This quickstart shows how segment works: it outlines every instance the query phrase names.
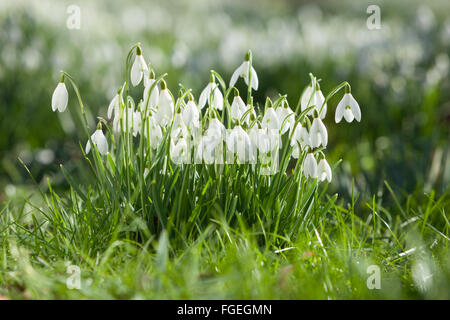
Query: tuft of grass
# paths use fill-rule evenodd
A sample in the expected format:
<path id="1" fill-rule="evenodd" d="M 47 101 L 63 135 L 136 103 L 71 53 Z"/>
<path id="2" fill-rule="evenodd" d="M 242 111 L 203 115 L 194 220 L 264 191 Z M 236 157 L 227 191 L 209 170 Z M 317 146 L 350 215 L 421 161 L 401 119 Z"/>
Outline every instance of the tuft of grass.
<path id="1" fill-rule="evenodd" d="M 166 231 L 142 243 L 114 234 L 102 251 L 91 257 L 77 246 L 70 245 L 72 239 L 59 235 L 42 242 L 40 233 L 51 235 L 43 230 L 52 228 L 51 224 L 35 219 L 35 209 L 31 207 L 16 207 L 7 203 L 1 212 L 0 294 L 10 299 L 24 298 L 39 299 L 234 299 L 449 299 L 450 278 L 449 233 L 448 208 L 450 204 L 450 190 L 439 197 L 432 193 L 422 196 L 412 195 L 406 199 L 397 199 L 392 207 L 383 207 L 375 196 L 371 201 L 355 205 L 355 198 L 349 203 L 334 203 L 327 213 L 316 218 L 311 228 L 307 228 L 295 238 L 287 239 L 278 247 L 276 241 L 260 242 L 258 233 L 243 226 L 232 228 L 224 222 L 213 225 L 201 232 L 196 239 L 190 239 L 181 245 L 169 238 Z M 71 264 L 80 267 L 81 289 L 68 289 L 66 282 L 72 276 L 66 272 Z M 366 284 L 371 275 L 367 268 L 373 264 L 380 268 L 381 288 L 370 290 Z M 371 212 L 364 219 L 357 213 L 365 207 Z M 94 244 L 96 240 L 83 239 Z M 66 252 L 59 252 L 64 246 Z"/>

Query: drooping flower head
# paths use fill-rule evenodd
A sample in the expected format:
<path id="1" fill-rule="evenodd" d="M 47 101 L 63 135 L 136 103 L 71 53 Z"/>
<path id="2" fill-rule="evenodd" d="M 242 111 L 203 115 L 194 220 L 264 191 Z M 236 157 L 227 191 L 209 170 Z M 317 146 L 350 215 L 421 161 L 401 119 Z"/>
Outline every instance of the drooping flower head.
<path id="1" fill-rule="evenodd" d="M 108 151 L 108 144 L 107 140 L 102 131 L 102 126 L 100 122 L 99 122 L 97 126 L 97 130 L 92 134 L 91 139 L 87 141 L 86 147 L 85 149 L 87 154 L 90 152 L 91 148 L 90 140 L 92 140 L 92 143 L 97 147 L 98 151 L 101 155 L 106 155 Z"/>
<path id="2" fill-rule="evenodd" d="M 217 83 L 215 83 L 215 78 L 213 74 L 211 72 L 210 81 L 208 84 L 201 93 L 199 99 L 199 105 L 200 109 L 203 109 L 207 102 L 211 107 L 212 107 L 218 110 L 222 110 L 223 104 L 223 96 L 219 88 Z"/>
<path id="3" fill-rule="evenodd" d="M 234 71 L 230 80 L 229 86 L 232 87 L 235 85 L 239 77 L 242 77 L 247 85 L 248 85 L 249 78 L 251 78 L 251 86 L 255 91 L 259 89 L 258 88 L 259 83 L 257 74 L 255 70 L 251 64 L 252 64 L 252 55 L 251 51 L 248 51 L 245 58 L 244 62 L 237 68 Z"/>
<path id="4" fill-rule="evenodd" d="M 52 97 L 52 109 L 54 112 L 57 110 L 60 112 L 64 112 L 67 106 L 68 102 L 68 92 L 64 82 L 64 74 L 62 74 L 60 80 L 60 81 L 54 91 Z"/>
<path id="5" fill-rule="evenodd" d="M 306 177 L 309 177 L 313 179 L 317 178 L 318 174 L 317 171 L 317 163 L 315 158 L 313 154 L 312 153 L 308 153 L 304 161 L 304 163 L 303 172 Z"/>
<path id="6" fill-rule="evenodd" d="M 342 120 L 343 116 L 348 123 L 351 123 L 355 118 L 359 123 L 361 119 L 361 111 L 359 105 L 352 95 L 348 86 L 346 88 L 346 92 L 341 100 L 338 104 L 335 115 L 335 122 L 338 123 Z"/>
<path id="7" fill-rule="evenodd" d="M 321 145 L 325 147 L 327 146 L 328 140 L 328 135 L 327 130 L 321 119 L 319 118 L 317 113 L 316 112 L 316 116 L 313 121 L 311 126 L 309 135 L 310 135 L 311 142 L 311 146 L 315 148 L 319 147 Z"/>
<path id="8" fill-rule="evenodd" d="M 331 182 L 332 178 L 332 172 L 330 167 L 328 163 L 325 158 L 322 158 L 319 162 L 317 169 L 318 177 L 319 181 L 323 181 L 326 180 L 329 182 Z"/>
<path id="9" fill-rule="evenodd" d="M 275 110 L 272 105 L 270 98 L 267 98 L 266 101 L 265 111 L 261 124 L 262 128 L 267 129 L 280 130 L 281 124 L 277 114 Z"/>
<path id="10" fill-rule="evenodd" d="M 323 119 L 325 118 L 327 111 L 327 105 L 325 102 L 325 98 L 317 83 L 315 92 L 310 84 L 304 91 L 301 97 L 301 110 L 302 112 L 308 108 L 314 106 L 314 109 L 309 111 L 307 115 L 312 116 L 315 109 L 319 113 L 320 111 L 320 118 Z"/>
<path id="11" fill-rule="evenodd" d="M 138 45 L 136 48 L 136 56 L 133 65 L 132 65 L 130 77 L 132 85 L 135 86 L 139 85 L 143 77 L 143 76 L 148 74 L 148 67 L 142 55 L 142 51 L 140 47 Z"/>
<path id="12" fill-rule="evenodd" d="M 295 123 L 295 117 L 294 113 L 290 107 L 289 106 L 287 102 L 283 102 L 283 106 L 277 107 L 276 112 L 280 122 L 280 126 L 282 126 L 281 130 L 281 134 L 287 133 L 286 132 L 290 129 L 292 130 Z"/>
<path id="13" fill-rule="evenodd" d="M 186 104 L 183 110 L 182 114 L 183 120 L 186 126 L 191 129 L 195 128 L 199 128 L 200 126 L 199 117 L 200 119 L 200 113 L 197 106 L 194 101 L 194 98 L 192 94 L 188 94 L 189 100 Z"/>
<path id="14" fill-rule="evenodd" d="M 149 76 L 145 82 L 145 87 L 143 95 L 143 110 L 147 110 L 147 114 L 149 110 L 155 109 L 159 102 L 159 91 L 158 86 L 154 83 L 156 82 L 155 77 L 153 70 L 149 71 Z"/>
<path id="15" fill-rule="evenodd" d="M 174 113 L 174 103 L 173 98 L 168 89 L 164 80 L 161 80 L 161 91 L 159 97 L 159 102 L 156 108 L 156 112 L 155 117 L 158 123 L 162 127 L 164 127 L 171 123 Z"/>
<path id="16" fill-rule="evenodd" d="M 228 136 L 226 141 L 228 150 L 237 155 L 240 162 L 253 161 L 254 157 L 251 140 L 250 140 L 249 136 L 243 129 L 239 124 L 233 128 Z"/>

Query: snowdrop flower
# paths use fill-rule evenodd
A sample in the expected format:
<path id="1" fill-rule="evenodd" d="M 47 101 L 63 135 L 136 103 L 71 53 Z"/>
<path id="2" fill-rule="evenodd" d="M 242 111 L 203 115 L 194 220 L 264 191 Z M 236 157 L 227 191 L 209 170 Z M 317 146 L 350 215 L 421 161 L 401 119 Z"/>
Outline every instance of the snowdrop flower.
<path id="1" fill-rule="evenodd" d="M 140 111 L 137 111 L 133 112 L 132 126 L 133 130 L 133 136 L 136 137 L 139 132 L 140 134 L 141 130 L 142 118 L 141 113 Z"/>
<path id="2" fill-rule="evenodd" d="M 150 76 L 146 82 L 144 91 L 143 96 L 143 108 L 149 110 L 156 108 L 159 102 L 159 90 L 156 84 L 152 87 L 152 86 L 155 82 L 153 69 L 150 73 Z M 151 92 L 150 94 L 150 90 L 151 88 Z"/>
<path id="3" fill-rule="evenodd" d="M 190 128 L 199 128 L 200 124 L 199 120 L 200 114 L 198 108 L 195 103 L 191 94 L 189 94 L 189 100 L 184 108 L 184 109 L 182 113 L 182 117 L 185 125 Z"/>
<path id="4" fill-rule="evenodd" d="M 242 99 L 239 95 L 236 95 L 234 96 L 232 104 L 230 108 L 231 119 L 235 121 L 240 121 L 241 118 L 246 111 L 247 109 L 246 105 Z"/>
<path id="5" fill-rule="evenodd" d="M 292 129 L 295 123 L 295 117 L 294 113 L 288 105 L 286 102 L 283 107 L 278 107 L 276 110 L 277 115 L 280 122 L 280 126 L 283 125 L 281 129 L 281 134 L 282 134 L 286 133 L 288 129 Z M 284 121 L 284 126 L 283 124 Z"/>
<path id="6" fill-rule="evenodd" d="M 103 133 L 101 127 L 102 129 L 101 123 L 99 123 L 96 130 L 93 135 L 92 133 L 91 139 L 87 142 L 85 150 L 87 155 L 90 151 L 91 147 L 90 140 L 96 145 L 98 150 L 101 155 L 106 155 L 108 151 L 108 145 L 107 140 Z"/>
<path id="7" fill-rule="evenodd" d="M 110 103 L 108 107 L 107 114 L 108 119 L 112 119 L 111 118 L 113 114 L 113 110 L 115 114 L 116 113 L 117 113 L 119 109 L 119 100 L 120 98 L 118 92 L 113 98 Z"/>
<path id="8" fill-rule="evenodd" d="M 307 147 L 311 147 L 311 142 L 309 134 L 306 128 L 304 127 L 299 123 L 298 123 L 293 132 L 291 140 L 291 145 L 293 148 L 292 156 L 296 159 L 298 159 L 300 154 L 300 149 L 304 149 Z M 300 147 L 299 146 L 300 143 Z"/>
<path id="9" fill-rule="evenodd" d="M 317 178 L 318 173 L 317 172 L 317 164 L 316 159 L 315 159 L 313 154 L 312 153 L 308 153 L 306 157 L 304 163 L 303 172 L 305 176 L 305 177 L 316 178 Z"/>
<path id="10" fill-rule="evenodd" d="M 329 181 L 327 182 L 331 182 L 332 178 L 332 172 L 330 167 L 328 163 L 325 158 L 324 158 L 320 160 L 318 165 L 317 167 L 318 177 L 319 181 L 324 181 L 325 179 Z"/>
<path id="11" fill-rule="evenodd" d="M 57 110 L 60 112 L 64 112 L 67 106 L 68 102 L 68 92 L 64 82 L 64 75 L 62 75 L 59 82 L 52 95 L 52 109 L 54 112 Z"/>
<path id="12" fill-rule="evenodd" d="M 199 143 L 197 147 L 196 157 L 196 161 L 201 161 L 195 163 L 201 163 L 202 159 L 206 164 L 213 164 L 216 158 L 216 151 L 214 145 L 213 147 L 214 141 L 212 136 L 210 136 L 206 135 L 201 138 Z"/>
<path id="13" fill-rule="evenodd" d="M 133 135 L 135 129 L 133 124 L 137 118 L 137 116 L 131 107 L 127 107 L 122 113 L 120 112 L 115 113 L 114 119 L 113 122 L 113 130 L 115 133 L 119 133 L 123 131 L 123 132 L 130 129 L 133 129 Z"/>
<path id="14" fill-rule="evenodd" d="M 161 127 L 165 127 L 171 122 L 174 112 L 174 104 L 173 99 L 167 88 L 164 79 L 161 82 L 161 91 L 159 97 L 159 102 L 156 108 L 156 113 L 155 117 Z"/>
<path id="15" fill-rule="evenodd" d="M 342 120 L 343 116 L 346 121 L 350 123 L 355 119 L 360 123 L 361 117 L 361 111 L 359 106 L 356 100 L 355 100 L 350 92 L 346 92 L 341 100 L 338 104 L 335 115 L 335 122 L 338 123 Z"/>
<path id="16" fill-rule="evenodd" d="M 266 100 L 265 105 L 265 109 L 263 118 L 261 121 L 261 127 L 264 129 L 268 129 L 279 130 L 281 126 L 281 123 L 279 118 L 274 108 L 273 108 L 271 99 L 267 97 Z"/>
<path id="17" fill-rule="evenodd" d="M 124 104 L 122 94 L 122 88 L 119 88 L 116 95 L 113 98 L 110 103 L 108 107 L 107 114 L 108 119 L 111 119 L 114 113 L 116 116 L 119 112 L 120 103 L 122 103 L 123 106 Z"/>
<path id="18" fill-rule="evenodd" d="M 250 72 L 251 72 L 251 86 L 254 90 L 258 90 L 258 85 L 259 83 L 257 74 L 255 70 L 251 64 L 250 65 L 251 55 L 251 51 L 248 51 L 245 58 L 245 61 L 234 71 L 230 80 L 229 86 L 232 87 L 235 85 L 239 77 L 242 77 L 247 85 L 248 85 L 248 80 Z"/>
<path id="19" fill-rule="evenodd" d="M 324 95 L 323 94 L 320 89 L 321 88 L 317 88 L 315 93 L 313 96 L 313 90 L 311 86 L 308 86 L 303 93 L 301 97 L 301 110 L 302 112 L 308 108 L 308 107 L 315 106 L 315 108 L 314 109 L 309 111 L 307 115 L 311 116 L 312 115 L 314 110 L 318 110 L 316 111 L 319 112 L 322 107 L 322 112 L 320 114 L 320 118 L 323 119 L 325 118 L 327 110 L 327 104 L 324 105 L 325 99 Z M 311 98 L 311 102 L 309 104 L 309 102 Z"/>
<path id="20" fill-rule="evenodd" d="M 231 133 L 227 137 L 227 146 L 228 150 L 237 155 L 240 162 L 253 161 L 252 143 L 248 135 L 243 129 L 240 124 L 232 129 Z"/>
<path id="21" fill-rule="evenodd" d="M 215 118 L 210 119 L 208 130 L 207 128 L 206 132 L 206 136 L 210 137 L 209 142 L 210 142 L 212 147 L 214 147 L 221 143 L 224 139 L 226 134 L 226 130 L 223 124 L 216 118 Z"/>
<path id="22" fill-rule="evenodd" d="M 316 117 L 314 119 L 310 129 L 310 132 L 311 146 L 315 148 L 320 146 L 322 144 L 325 148 L 327 145 L 328 141 L 328 137 L 327 130 L 325 126 L 320 118 Z"/>
<path id="23" fill-rule="evenodd" d="M 185 137 L 178 139 L 177 143 L 174 143 L 172 139 L 171 141 L 170 150 L 170 156 L 172 161 L 177 164 L 187 163 L 188 159 L 188 148 L 187 143 Z"/>
<path id="24" fill-rule="evenodd" d="M 253 127 L 250 131 L 249 135 L 252 142 L 258 149 L 260 153 L 265 154 L 269 152 L 273 151 L 280 147 L 281 143 L 280 142 L 280 137 L 278 133 L 278 130 L 260 129 Z"/>
<path id="25" fill-rule="evenodd" d="M 171 132 L 171 137 L 176 140 L 179 138 L 188 136 L 187 135 L 187 128 L 183 120 L 182 114 L 180 113 L 176 113 L 174 117 L 174 119 Z"/>
<path id="26" fill-rule="evenodd" d="M 223 96 L 219 88 L 218 87 L 217 83 L 215 83 L 213 74 L 211 74 L 210 81 L 208 84 L 201 93 L 199 99 L 199 105 L 200 109 L 203 109 L 207 102 L 214 108 L 220 110 L 222 110 L 223 102 Z"/>
<path id="27" fill-rule="evenodd" d="M 266 109 L 261 125 L 263 129 L 270 129 L 279 130 L 281 125 L 280 121 L 273 107 L 271 107 Z"/>
<path id="28" fill-rule="evenodd" d="M 138 46 L 136 49 L 136 55 L 135 60 L 132 66 L 130 75 L 131 83 L 135 86 L 139 85 L 143 77 L 143 75 L 147 75 L 148 73 L 148 67 L 142 55 L 142 52 L 140 47 Z"/>
<path id="29" fill-rule="evenodd" d="M 146 123 L 146 127 L 148 127 L 144 129 L 144 136 L 149 138 L 151 147 L 152 149 L 156 149 L 159 145 L 163 139 L 163 135 L 161 127 L 159 126 L 154 116 L 150 115 L 147 119 Z"/>

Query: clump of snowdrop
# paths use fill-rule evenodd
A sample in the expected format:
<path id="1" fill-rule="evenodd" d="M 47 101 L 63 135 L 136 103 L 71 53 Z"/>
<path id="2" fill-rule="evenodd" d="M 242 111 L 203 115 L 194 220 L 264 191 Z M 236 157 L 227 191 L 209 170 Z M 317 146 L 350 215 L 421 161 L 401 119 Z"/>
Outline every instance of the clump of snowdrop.
<path id="1" fill-rule="evenodd" d="M 128 79 L 114 96 L 107 109 L 107 118 L 112 120 L 111 136 L 113 149 L 131 150 L 134 144 L 138 146 L 143 158 L 148 162 L 145 168 L 146 176 L 152 164 L 150 158 L 160 155 L 164 161 L 163 173 L 167 168 L 168 158 L 176 167 L 191 164 L 207 166 L 212 165 L 250 165 L 249 170 L 262 175 L 275 174 L 281 168 L 286 168 L 291 159 L 297 162 L 302 173 L 307 178 L 330 182 L 332 178 L 332 170 L 325 157 L 324 152 L 328 145 L 328 134 L 325 124 L 329 98 L 345 87 L 345 94 L 336 109 L 335 121 L 339 123 L 343 117 L 348 122 L 361 120 L 361 112 L 358 104 L 351 94 L 349 85 L 346 81 L 337 86 L 326 98 L 322 92 L 317 79 L 311 74 L 311 82 L 301 94 L 296 109 L 291 109 L 286 95 L 281 95 L 273 101 L 268 96 L 263 108 L 253 102 L 252 89 L 257 91 L 259 83 L 258 76 L 252 64 L 252 55 L 250 51 L 246 54 L 244 61 L 233 73 L 228 88 L 219 74 L 211 70 L 208 85 L 201 91 L 197 105 L 193 90 L 182 87 L 175 100 L 162 75 L 157 79 L 153 69 L 146 64 L 140 46 L 137 44 L 135 59 L 131 67 L 129 78 L 133 86 L 137 86 L 144 78 L 144 87 L 141 100 L 135 103 L 129 95 L 124 99 L 128 89 Z M 86 147 L 86 155 L 94 144 L 102 157 L 108 153 L 108 140 L 103 132 L 101 121 L 96 130 L 88 140 Z M 52 98 L 52 110 L 63 112 L 67 107 L 68 95 L 63 74 Z M 249 88 L 244 98 L 234 86 L 241 76 Z M 124 142 L 119 146 L 117 139 Z"/>

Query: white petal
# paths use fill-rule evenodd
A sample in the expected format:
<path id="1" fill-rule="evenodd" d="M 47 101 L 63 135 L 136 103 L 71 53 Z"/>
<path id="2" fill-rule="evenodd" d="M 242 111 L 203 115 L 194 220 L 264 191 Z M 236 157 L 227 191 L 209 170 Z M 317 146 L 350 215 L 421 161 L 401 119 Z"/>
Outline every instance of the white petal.
<path id="1" fill-rule="evenodd" d="M 322 141 L 321 140 L 322 135 L 321 137 L 320 127 L 318 122 L 318 118 L 314 118 L 313 122 L 310 129 L 310 136 L 312 147 L 316 148 L 319 147 Z"/>
<path id="2" fill-rule="evenodd" d="M 149 109 L 153 109 L 154 108 L 158 105 L 159 101 L 159 90 L 157 86 L 155 85 L 152 90 L 150 94 L 150 97 L 148 103 L 147 102 L 149 91 L 155 81 L 154 79 L 149 79 L 144 91 L 143 96 L 143 107 L 144 109 L 148 107 Z"/>
<path id="3" fill-rule="evenodd" d="M 222 110 L 223 106 L 223 97 L 221 92 L 218 87 L 219 86 L 215 86 L 214 90 L 213 99 L 213 105 L 216 109 L 221 110 Z"/>
<path id="4" fill-rule="evenodd" d="M 88 154 L 89 153 L 91 148 L 90 143 L 90 142 L 88 139 L 85 150 L 86 154 Z"/>
<path id="5" fill-rule="evenodd" d="M 199 105 L 200 109 L 203 109 L 206 103 L 209 98 L 211 90 L 211 87 L 209 82 L 208 84 L 203 90 L 200 95 L 199 100 Z"/>
<path id="6" fill-rule="evenodd" d="M 106 155 L 108 151 L 108 144 L 106 138 L 101 130 L 97 130 L 97 134 L 95 138 L 95 142 L 94 142 L 96 145 L 100 154 L 102 155 Z"/>
<path id="7" fill-rule="evenodd" d="M 131 83 L 134 85 L 132 86 L 136 86 L 140 83 L 143 76 L 143 74 L 141 70 L 141 66 L 140 59 L 138 57 L 137 55 L 131 69 L 131 75 L 130 73 Z"/>
<path id="8" fill-rule="evenodd" d="M 254 90 L 258 90 L 258 87 L 259 83 L 257 74 L 255 70 L 252 65 L 251 70 L 251 86 Z"/>
<path id="9" fill-rule="evenodd" d="M 328 135 L 327 130 L 325 126 L 321 120 L 319 119 L 321 118 L 317 118 L 318 120 L 318 124 L 320 132 L 322 145 L 325 147 L 327 146 L 328 140 Z"/>
<path id="10" fill-rule="evenodd" d="M 327 110 L 327 104 L 324 104 L 325 100 L 325 98 L 321 90 L 318 90 L 316 93 L 316 97 L 317 109 L 318 113 L 322 108 L 322 110 L 320 113 L 320 118 L 323 119 L 325 118 Z M 322 107 L 323 104 L 323 109 Z"/>
<path id="11" fill-rule="evenodd" d="M 347 94 L 345 94 L 338 104 L 335 115 L 335 122 L 338 123 L 342 120 L 342 118 L 344 115 L 345 108 L 347 104 L 347 100 L 348 100 Z"/>
<path id="12" fill-rule="evenodd" d="M 68 93 L 65 85 L 63 82 L 59 82 L 53 93 L 52 98 L 52 110 L 54 111 L 58 110 L 60 112 L 64 112 L 67 106 L 68 100 Z"/>
<path id="13" fill-rule="evenodd" d="M 310 99 L 313 92 L 312 91 L 312 87 L 310 86 L 308 86 L 304 91 L 301 97 L 301 111 L 303 111 L 308 108 L 308 103 Z M 313 104 L 313 101 L 312 102 Z"/>
<path id="14" fill-rule="evenodd" d="M 113 112 L 116 107 L 119 103 L 119 96 L 117 93 L 111 101 L 108 108 L 107 115 L 108 119 L 111 119 L 112 115 Z"/>
<path id="15" fill-rule="evenodd" d="M 344 111 L 344 117 L 346 121 L 350 123 L 351 122 L 354 120 L 354 116 L 351 110 L 347 108 Z"/>
<path id="16" fill-rule="evenodd" d="M 360 122 L 361 118 L 361 111 L 359 105 L 356 100 L 355 100 L 351 94 L 349 94 L 349 102 L 350 107 L 355 119 L 359 122 Z"/>
<path id="17" fill-rule="evenodd" d="M 231 78 L 230 80 L 229 87 L 233 87 L 236 83 L 239 77 L 242 73 L 242 68 L 243 70 L 245 61 L 238 67 L 236 69 L 233 73 Z"/>

